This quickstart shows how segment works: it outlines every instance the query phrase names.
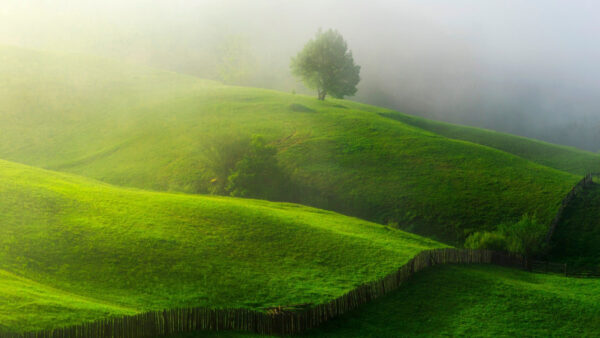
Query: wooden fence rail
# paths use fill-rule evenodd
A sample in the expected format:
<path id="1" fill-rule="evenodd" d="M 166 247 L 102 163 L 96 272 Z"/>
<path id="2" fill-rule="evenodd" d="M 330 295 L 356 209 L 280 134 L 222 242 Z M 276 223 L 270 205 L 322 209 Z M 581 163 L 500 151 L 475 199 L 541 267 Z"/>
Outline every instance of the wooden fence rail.
<path id="1" fill-rule="evenodd" d="M 73 326 L 43 331 L 20 333 L 0 333 L 0 338 L 128 338 L 151 337 L 203 330 L 225 330 L 248 331 L 262 334 L 281 335 L 293 335 L 318 326 L 327 321 L 357 308 L 396 289 L 413 274 L 428 267 L 439 264 L 493 264 L 511 267 L 526 268 L 526 260 L 520 255 L 484 250 L 446 248 L 423 251 L 415 256 L 399 269 L 381 279 L 364 284 L 329 302 L 299 311 L 282 310 L 265 312 L 246 309 L 217 309 L 195 308 L 154 311 L 128 316 L 109 318 Z"/>

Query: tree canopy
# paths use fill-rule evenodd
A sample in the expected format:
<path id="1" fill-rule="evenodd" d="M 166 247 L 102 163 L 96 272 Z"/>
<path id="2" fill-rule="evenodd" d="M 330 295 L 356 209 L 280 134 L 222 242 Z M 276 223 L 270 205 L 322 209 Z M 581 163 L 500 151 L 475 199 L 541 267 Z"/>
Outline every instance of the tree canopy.
<path id="1" fill-rule="evenodd" d="M 330 29 L 326 31 L 319 30 L 314 39 L 309 41 L 296 57 L 292 58 L 291 67 L 293 74 L 302 79 L 306 86 L 313 89 L 317 89 L 319 99 L 324 100 L 327 94 L 337 98 L 354 95 L 357 90 L 356 86 L 360 80 L 360 66 L 355 65 L 351 51 L 349 50 L 346 42 L 342 36 L 338 31 Z"/>

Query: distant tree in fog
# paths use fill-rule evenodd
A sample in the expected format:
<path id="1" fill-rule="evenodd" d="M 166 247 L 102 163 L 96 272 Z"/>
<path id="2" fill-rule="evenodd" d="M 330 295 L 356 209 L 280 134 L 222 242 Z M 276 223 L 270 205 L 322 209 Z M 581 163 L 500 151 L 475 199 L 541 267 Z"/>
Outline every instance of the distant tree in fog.
<path id="1" fill-rule="evenodd" d="M 318 90 L 318 100 L 324 100 L 327 94 L 337 98 L 354 95 L 357 90 L 356 86 L 360 80 L 360 66 L 355 65 L 351 51 L 348 50 L 347 43 L 339 32 L 331 29 L 324 32 L 320 30 L 317 33 L 315 38 L 309 41 L 296 57 L 292 58 L 291 69 L 294 76 L 301 78 L 308 87 L 314 89 Z"/>
<path id="2" fill-rule="evenodd" d="M 250 45 L 246 39 L 240 35 L 228 35 L 222 39 L 216 49 L 218 61 L 217 68 L 219 78 L 226 84 L 246 84 L 256 66 L 254 57 L 251 51 Z"/>

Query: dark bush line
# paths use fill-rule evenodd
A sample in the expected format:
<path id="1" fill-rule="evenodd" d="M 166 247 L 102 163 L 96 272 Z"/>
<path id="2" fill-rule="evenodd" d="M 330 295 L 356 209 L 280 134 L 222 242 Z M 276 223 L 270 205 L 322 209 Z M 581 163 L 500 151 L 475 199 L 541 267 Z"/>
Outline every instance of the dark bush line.
<path id="1" fill-rule="evenodd" d="M 361 285 L 346 294 L 326 303 L 301 311 L 272 311 L 268 313 L 245 309 L 216 309 L 196 308 L 155 311 L 129 316 L 103 319 L 98 321 L 57 329 L 22 333 L 0 333 L 0 338 L 123 338 L 150 337 L 203 330 L 219 331 L 224 330 L 249 331 L 262 334 L 281 335 L 292 335 L 317 327 L 329 320 L 344 314 L 397 289 L 413 274 L 433 265 L 444 264 L 492 264 L 525 269 L 527 265 L 524 256 L 488 250 L 447 248 L 423 251 L 410 260 L 398 270 L 381 279 Z"/>
<path id="2" fill-rule="evenodd" d="M 562 217 L 563 214 L 566 207 L 574 198 L 578 194 L 585 189 L 589 185 L 593 184 L 593 176 L 600 176 L 600 174 L 596 173 L 590 173 L 585 175 L 583 179 L 578 182 L 569 192 L 562 201 L 558 211 L 551 223 L 547 234 L 545 239 L 545 243 L 549 244 L 557 226 Z"/>

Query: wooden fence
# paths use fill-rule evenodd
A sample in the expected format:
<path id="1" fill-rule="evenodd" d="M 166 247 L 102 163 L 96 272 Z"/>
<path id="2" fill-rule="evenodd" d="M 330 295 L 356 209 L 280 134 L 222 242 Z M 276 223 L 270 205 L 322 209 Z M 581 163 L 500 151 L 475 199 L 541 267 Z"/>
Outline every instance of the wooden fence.
<path id="1" fill-rule="evenodd" d="M 327 321 L 357 308 L 396 289 L 413 274 L 428 267 L 439 264 L 493 264 L 510 267 L 525 268 L 526 260 L 520 255 L 484 250 L 446 248 L 424 251 L 418 254 L 399 269 L 381 279 L 361 285 L 345 294 L 329 302 L 299 311 L 290 311 L 283 308 L 273 311 L 266 312 L 244 309 L 217 309 L 195 308 L 154 311 L 131 316 L 111 318 L 58 329 L 23 333 L 0 333 L 0 338 L 125 338 L 152 337 L 203 330 L 225 330 L 248 331 L 262 334 L 281 335 L 293 335 L 318 326 Z"/>
<path id="2" fill-rule="evenodd" d="M 568 275 L 567 264 L 563 263 L 559 263 L 546 261 L 531 260 L 530 262 L 529 271 L 537 273 L 546 273 L 561 274 L 566 276 Z"/>
<path id="3" fill-rule="evenodd" d="M 600 266 L 592 267 L 589 266 L 581 267 L 570 265 L 566 263 L 562 263 L 546 261 L 530 260 L 530 264 L 528 268 L 529 271 L 537 273 L 541 273 L 560 274 L 568 277 L 583 278 L 600 278 Z"/>

